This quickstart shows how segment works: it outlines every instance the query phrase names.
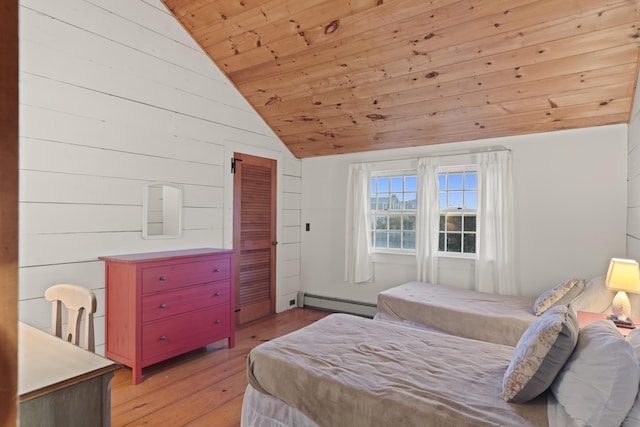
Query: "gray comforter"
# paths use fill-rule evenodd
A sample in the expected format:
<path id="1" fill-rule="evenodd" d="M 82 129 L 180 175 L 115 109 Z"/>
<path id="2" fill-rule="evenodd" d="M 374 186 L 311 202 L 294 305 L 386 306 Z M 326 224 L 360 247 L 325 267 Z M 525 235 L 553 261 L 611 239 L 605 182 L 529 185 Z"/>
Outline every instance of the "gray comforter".
<path id="1" fill-rule="evenodd" d="M 534 297 L 512 296 L 492 294 L 422 282 L 409 282 L 378 293 L 378 319 L 382 320 L 403 321 L 455 335 L 495 343 L 515 346 L 524 332 L 537 318 L 533 312 Z"/>
<path id="2" fill-rule="evenodd" d="M 513 351 L 512 347 L 479 341 L 341 314 L 333 314 L 303 329 L 262 344 L 250 352 L 248 359 L 248 382 L 260 392 L 273 396 L 298 409 L 321 426 L 458 426 L 548 426 L 545 394 L 527 405 L 508 404 L 501 398 L 501 382 Z"/>

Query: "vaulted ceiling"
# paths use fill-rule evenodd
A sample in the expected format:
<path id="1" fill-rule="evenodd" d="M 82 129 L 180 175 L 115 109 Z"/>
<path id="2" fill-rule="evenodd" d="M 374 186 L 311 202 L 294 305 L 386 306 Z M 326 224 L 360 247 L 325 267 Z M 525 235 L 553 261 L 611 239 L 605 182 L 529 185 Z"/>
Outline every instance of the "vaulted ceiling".
<path id="1" fill-rule="evenodd" d="M 441 143 L 629 122 L 637 76 L 640 35 L 640 0 L 185 0 L 163 0 L 167 7 L 294 154 L 297 158 Z"/>

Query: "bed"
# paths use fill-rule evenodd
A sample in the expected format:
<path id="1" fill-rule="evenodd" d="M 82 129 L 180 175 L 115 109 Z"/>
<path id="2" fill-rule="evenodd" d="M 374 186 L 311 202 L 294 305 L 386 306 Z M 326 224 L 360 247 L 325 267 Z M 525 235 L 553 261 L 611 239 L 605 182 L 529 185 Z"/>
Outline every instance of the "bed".
<path id="1" fill-rule="evenodd" d="M 245 427 L 388 426 L 526 426 L 573 427 L 580 425 L 620 425 L 627 427 L 640 425 L 640 399 L 637 395 L 640 378 L 640 329 L 633 331 L 626 340 L 610 321 L 597 321 L 578 331 L 576 316 L 566 305 L 551 308 L 536 320 L 515 347 L 480 341 L 343 314 L 330 315 L 305 328 L 257 346 L 250 352 L 247 362 L 248 385 L 243 402 L 241 425 Z M 550 341 L 548 333 L 559 324 L 553 319 L 561 319 L 560 327 Z M 547 341 L 554 343 L 546 351 L 540 351 Z M 526 373 L 532 365 L 534 374 Z"/>
<path id="2" fill-rule="evenodd" d="M 499 295 L 441 285 L 412 281 L 378 293 L 377 312 L 374 319 L 444 332 L 450 334 L 490 342 L 515 346 L 521 336 L 543 310 L 552 305 L 561 304 L 570 304 L 575 313 L 579 310 L 601 313 L 609 311 L 615 293 L 605 288 L 605 276 L 593 277 L 588 283 L 581 279 L 571 279 L 556 285 L 537 297 Z"/>
<path id="3" fill-rule="evenodd" d="M 532 297 L 499 295 L 422 282 L 412 281 L 378 293 L 377 312 L 374 319 L 390 322 L 400 322 L 413 326 L 432 329 L 454 335 L 489 342 L 514 346 L 522 334 L 537 318 L 532 309 L 536 298 Z"/>
<path id="4" fill-rule="evenodd" d="M 547 403 L 545 395 L 526 405 L 516 405 L 505 402 L 500 393 L 502 378 L 513 352 L 513 347 L 477 341 L 343 314 L 333 314 L 307 327 L 256 347 L 249 355 L 247 372 L 249 384 L 243 407 L 243 426 L 266 425 L 327 426 L 423 425 L 438 426 L 487 426 L 492 425 L 547 426 Z"/>

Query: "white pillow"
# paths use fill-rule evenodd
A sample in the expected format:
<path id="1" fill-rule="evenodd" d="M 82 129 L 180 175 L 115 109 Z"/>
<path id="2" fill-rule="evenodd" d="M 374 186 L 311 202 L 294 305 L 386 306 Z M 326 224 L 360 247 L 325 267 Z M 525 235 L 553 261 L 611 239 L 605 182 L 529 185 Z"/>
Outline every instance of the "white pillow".
<path id="1" fill-rule="evenodd" d="M 631 409 L 627 415 L 621 427 L 636 427 L 640 426 L 640 395 L 637 395 L 634 403 Z M 640 365 L 640 329 L 634 329 L 627 335 L 627 340 L 631 345 L 633 349 L 637 359 Z"/>
<path id="2" fill-rule="evenodd" d="M 559 305 L 566 305 L 572 302 L 575 298 L 581 294 L 585 286 L 585 283 L 583 279 L 573 279 L 560 283 L 540 295 L 534 303 L 533 310 L 535 315 L 539 316 L 551 307 Z"/>
<path id="3" fill-rule="evenodd" d="M 591 279 L 587 282 L 583 291 L 571 303 L 571 307 L 577 314 L 577 311 L 584 311 L 596 313 L 601 313 L 610 312 L 609 306 L 610 307 L 616 292 L 607 289 L 605 283 L 605 276 L 599 276 Z"/>
<path id="4" fill-rule="evenodd" d="M 599 320 L 580 329 L 577 345 L 573 353 L 550 387 L 557 400 L 578 425 L 597 426 L 620 426 L 633 404 L 637 393 L 640 380 L 640 368 L 635 354 L 629 342 L 627 342 L 611 321 Z"/>

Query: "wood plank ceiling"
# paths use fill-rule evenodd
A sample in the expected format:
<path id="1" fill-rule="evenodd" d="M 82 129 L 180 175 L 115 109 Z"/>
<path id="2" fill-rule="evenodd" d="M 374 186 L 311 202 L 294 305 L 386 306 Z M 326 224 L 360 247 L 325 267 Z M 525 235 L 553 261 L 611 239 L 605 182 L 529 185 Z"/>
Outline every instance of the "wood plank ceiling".
<path id="1" fill-rule="evenodd" d="M 294 154 L 297 158 L 441 143 L 629 122 L 638 70 L 640 0 L 298 0 L 162 0 L 168 8 Z"/>

